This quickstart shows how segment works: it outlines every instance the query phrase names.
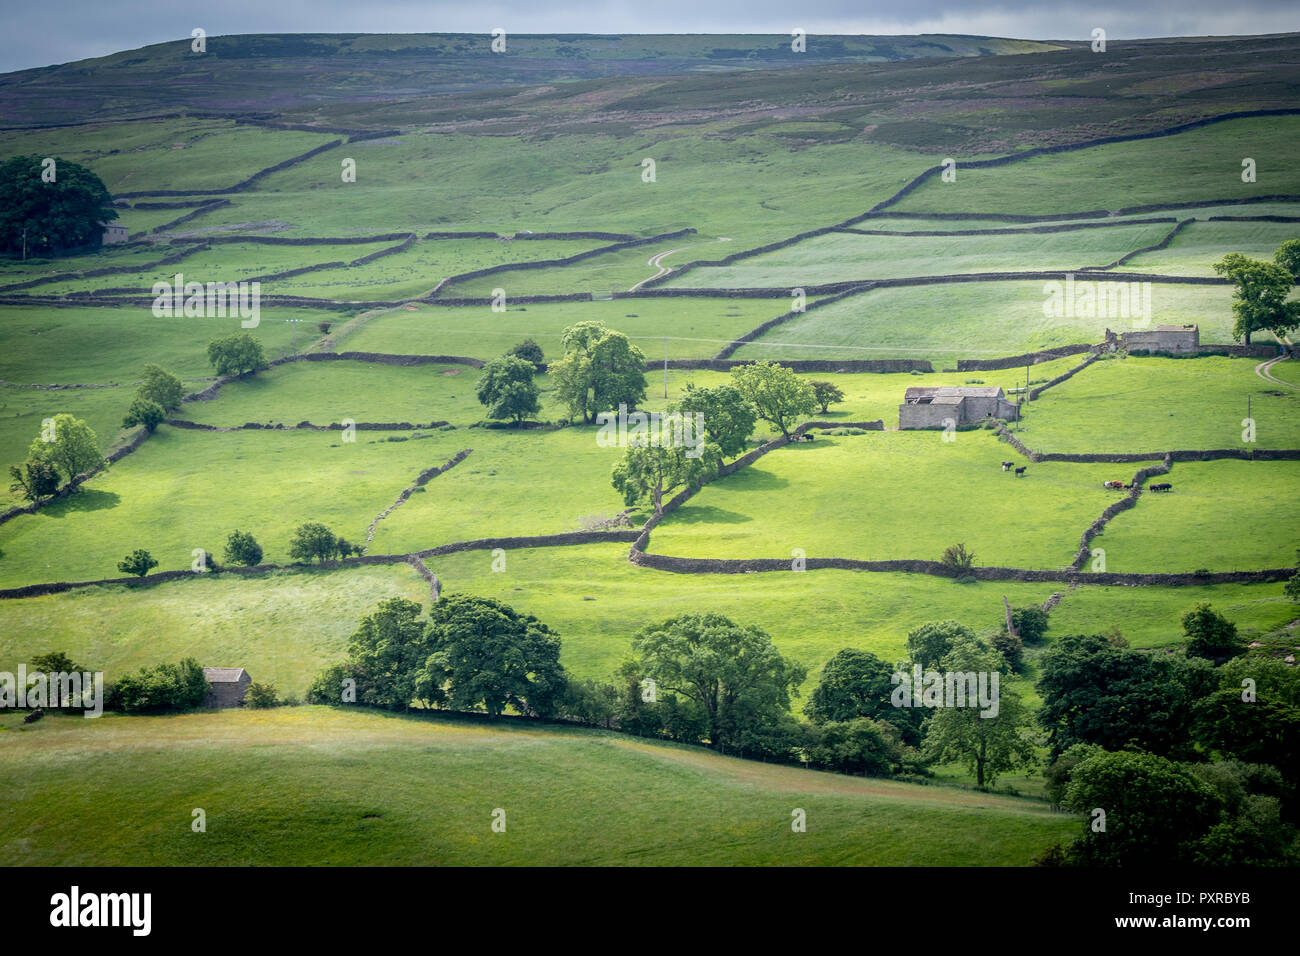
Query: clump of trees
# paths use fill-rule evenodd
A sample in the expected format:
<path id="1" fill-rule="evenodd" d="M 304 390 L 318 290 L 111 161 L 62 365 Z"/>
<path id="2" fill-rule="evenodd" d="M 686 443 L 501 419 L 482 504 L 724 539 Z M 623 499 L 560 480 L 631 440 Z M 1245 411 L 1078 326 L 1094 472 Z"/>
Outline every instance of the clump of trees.
<path id="1" fill-rule="evenodd" d="M 791 369 L 772 362 L 760 362 L 752 364 L 737 366 L 731 370 L 732 383 L 744 399 L 753 405 L 759 419 L 766 421 L 787 438 L 799 417 L 813 414 L 818 404 L 816 391 L 811 383 L 798 377 Z"/>
<path id="2" fill-rule="evenodd" d="M 86 167 L 66 160 L 30 155 L 12 157 L 0 163 L 0 249 L 10 254 L 57 254 L 101 244 L 104 224 L 119 217 L 111 205 L 111 195 L 101 179 Z"/>
<path id="3" fill-rule="evenodd" d="M 224 556 L 225 562 L 232 565 L 255 566 L 261 563 L 263 555 L 263 550 L 251 533 L 235 530 L 229 535 L 225 547 Z"/>
<path id="4" fill-rule="evenodd" d="M 505 355 L 492 360 L 485 365 L 476 386 L 476 392 L 479 402 L 485 406 L 489 417 L 495 419 L 511 419 L 517 428 L 530 416 L 540 413 L 539 391 L 534 378 L 537 369 L 532 362 L 513 355 Z"/>
<path id="5" fill-rule="evenodd" d="M 1052 853 L 1044 862 L 1087 865 L 1137 865 L 1154 862 L 1194 865 L 1294 865 L 1299 860 L 1295 826 L 1300 807 L 1300 673 L 1279 659 L 1242 653 L 1234 626 L 1204 603 L 1183 616 L 1187 655 L 1151 654 L 1131 649 L 1098 634 L 1061 637 L 1042 657 L 1040 724 L 1047 730 L 1052 762 L 1046 772 L 1051 796 L 1064 807 L 1090 816 L 1079 838 Z M 1104 829 L 1095 825 L 1100 810 L 1104 815 Z"/>
<path id="6" fill-rule="evenodd" d="M 645 356 L 623 333 L 611 330 L 598 322 L 584 321 L 567 328 L 561 333 L 562 357 L 550 365 L 548 370 L 555 387 L 556 398 L 566 407 L 570 419 L 579 415 L 584 424 L 594 422 L 597 411 L 625 406 L 634 410 L 646 396 Z"/>
<path id="7" fill-rule="evenodd" d="M 265 369 L 268 365 L 262 343 L 249 332 L 243 331 L 214 339 L 208 344 L 207 355 L 218 376 L 236 376 Z"/>
<path id="8" fill-rule="evenodd" d="M 845 397 L 841 389 L 832 382 L 824 380 L 814 380 L 809 382 L 814 391 L 815 401 L 823 415 L 827 413 L 831 404 L 842 403 Z"/>
<path id="9" fill-rule="evenodd" d="M 242 705 L 256 709 L 266 709 L 278 706 L 280 702 L 276 686 L 272 683 L 251 682 L 246 689 Z"/>
<path id="10" fill-rule="evenodd" d="M 1214 271 L 1234 283 L 1233 310 L 1235 320 L 1233 336 L 1250 344 L 1252 333 L 1262 331 L 1271 332 L 1280 338 L 1300 326 L 1300 301 L 1287 301 L 1300 274 L 1300 238 L 1285 241 L 1275 252 L 1273 262 L 1253 259 L 1240 253 L 1229 253 L 1213 265 Z"/>
<path id="11" fill-rule="evenodd" d="M 1187 614 L 1188 655 L 1153 654 L 1129 648 L 1117 635 L 1065 635 L 1039 654 L 1037 692 L 1044 704 L 1035 719 L 1010 661 L 994 644 L 955 619 L 927 622 L 906 634 L 906 660 L 890 664 L 870 652 L 847 647 L 828 660 L 799 720 L 791 710 L 807 671 L 780 653 L 763 629 L 713 613 L 684 613 L 641 629 L 632 639 L 631 654 L 608 680 L 571 680 L 559 663 L 560 638 L 543 623 L 495 600 L 454 594 L 436 603 L 425 620 L 421 606 L 399 598 L 386 601 L 364 618 L 349 644 L 348 657 L 316 678 L 308 700 L 404 710 L 425 707 L 555 718 L 711 747 L 740 756 L 795 762 L 845 773 L 879 776 L 928 776 L 936 764 L 964 766 L 981 789 L 1041 766 L 1039 751 L 1046 749 L 1045 783 L 1052 802 L 1082 815 L 1080 838 L 1043 854 L 1043 865 L 1126 865 L 1155 862 L 1203 865 L 1295 863 L 1300 763 L 1300 674 L 1280 660 L 1237 654 L 1216 665 L 1190 652 L 1198 635 L 1227 632 L 1222 616 L 1201 605 Z M 1046 629 L 1046 613 L 1032 606 L 1012 611 L 1013 622 L 1036 646 Z M 949 700 L 953 678 L 984 681 L 979 702 Z"/>
<path id="12" fill-rule="evenodd" d="M 156 364 L 149 364 L 144 367 L 143 379 L 123 421 L 123 427 L 142 425 L 151 433 L 166 417 L 167 412 L 179 406 L 184 393 L 184 387 L 180 379 Z"/>
<path id="13" fill-rule="evenodd" d="M 342 559 L 354 554 L 359 556 L 365 551 L 362 545 L 354 545 L 322 524 L 315 522 L 305 522 L 296 528 L 289 546 L 289 554 L 293 559 L 309 563 L 313 560 L 323 563 L 336 558 Z M 254 551 L 241 543 L 242 554 L 251 555 Z M 260 560 L 261 551 L 259 546 L 256 550 Z"/>
<path id="14" fill-rule="evenodd" d="M 506 354 L 531 363 L 536 371 L 540 371 L 545 366 L 543 350 L 532 338 L 527 338 L 520 343 L 510 349 Z"/>
<path id="15" fill-rule="evenodd" d="M 500 714 L 508 708 L 529 716 L 552 717 L 566 688 L 565 672 L 559 662 L 560 638 L 539 621 L 495 600 L 464 595 L 448 595 L 434 605 L 428 621 L 421 620 L 422 606 L 401 598 L 388 599 L 362 621 L 349 643 L 347 660 L 326 670 L 314 681 L 308 695 L 309 702 L 335 704 L 349 702 L 346 691 L 353 690 L 357 704 L 391 710 L 409 710 L 414 704 Z"/>
<path id="16" fill-rule="evenodd" d="M 193 658 L 187 658 L 178 663 L 162 663 L 153 667 L 146 667 L 135 673 L 124 675 L 107 692 L 107 707 L 127 713 L 152 713 L 192 709 L 201 706 L 205 701 L 209 686 L 204 676 L 202 667 Z"/>
<path id="17" fill-rule="evenodd" d="M 143 578 L 153 568 L 158 566 L 158 561 L 145 549 L 136 549 L 118 562 L 117 569 L 123 573 Z"/>
<path id="18" fill-rule="evenodd" d="M 56 415 L 43 425 L 41 434 L 30 445 L 26 460 L 20 465 L 10 467 L 11 485 L 9 490 L 21 492 L 28 500 L 36 502 L 55 493 L 61 485 L 70 482 L 76 477 L 93 471 L 104 464 L 104 457 L 100 449 L 97 436 L 86 422 L 66 413 Z"/>

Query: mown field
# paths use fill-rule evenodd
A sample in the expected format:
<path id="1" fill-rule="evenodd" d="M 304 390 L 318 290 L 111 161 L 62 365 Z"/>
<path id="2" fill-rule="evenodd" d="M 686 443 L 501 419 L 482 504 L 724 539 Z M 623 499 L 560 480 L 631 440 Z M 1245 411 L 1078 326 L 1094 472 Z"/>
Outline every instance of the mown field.
<path id="1" fill-rule="evenodd" d="M 2 773 L 12 784 L 0 814 L 0 848 L 29 865 L 859 865 L 1024 865 L 1081 826 L 1074 816 L 1049 812 L 1041 801 L 848 777 L 728 758 L 691 748 L 651 743 L 610 733 L 298 708 L 269 713 L 245 712 L 158 718 L 52 718 L 26 729 L 13 717 L 0 718 Z M 807 832 L 791 832 L 792 810 L 806 812 Z M 191 831 L 194 808 L 206 812 L 206 833 Z M 506 810 L 504 834 L 491 829 L 495 809 Z"/>

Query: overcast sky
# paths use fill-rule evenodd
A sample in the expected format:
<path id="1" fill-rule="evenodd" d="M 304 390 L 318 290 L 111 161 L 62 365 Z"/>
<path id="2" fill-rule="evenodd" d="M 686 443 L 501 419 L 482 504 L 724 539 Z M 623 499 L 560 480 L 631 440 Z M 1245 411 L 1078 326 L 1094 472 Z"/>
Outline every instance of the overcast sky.
<path id="1" fill-rule="evenodd" d="M 1300 31 L 1300 5 L 1294 0 L 1144 0 L 1070 3 L 1047 0 L 797 0 L 485 0 L 470 3 L 441 0 L 125 0 L 2 0 L 4 28 L 0 33 L 0 72 L 73 61 L 189 36 L 193 27 L 202 27 L 210 36 L 248 33 L 451 32 L 488 33 L 498 25 L 513 33 L 785 33 L 798 26 L 811 34 L 882 34 L 953 33 L 1039 39 L 1088 39 L 1093 27 L 1103 27 L 1110 39 L 1165 36 L 1238 35 Z"/>

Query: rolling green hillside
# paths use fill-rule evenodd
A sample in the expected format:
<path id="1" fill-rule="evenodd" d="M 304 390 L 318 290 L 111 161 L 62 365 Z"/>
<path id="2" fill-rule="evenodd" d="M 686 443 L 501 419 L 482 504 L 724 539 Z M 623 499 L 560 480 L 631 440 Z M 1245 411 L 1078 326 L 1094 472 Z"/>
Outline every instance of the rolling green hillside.
<path id="1" fill-rule="evenodd" d="M 0 816 L 0 850 L 27 865 L 738 865 L 1022 865 L 1080 828 L 1077 817 L 1049 812 L 1041 802 L 940 787 L 861 779 L 729 758 L 702 751 L 601 732 L 394 716 L 313 708 L 161 718 L 52 718 L 26 729 L 13 716 L 0 717 L 0 775 L 10 782 Z M 792 810 L 806 812 L 807 832 L 792 833 Z M 195 807 L 206 813 L 206 833 L 190 830 Z M 490 829 L 496 808 L 506 810 L 504 834 Z"/>

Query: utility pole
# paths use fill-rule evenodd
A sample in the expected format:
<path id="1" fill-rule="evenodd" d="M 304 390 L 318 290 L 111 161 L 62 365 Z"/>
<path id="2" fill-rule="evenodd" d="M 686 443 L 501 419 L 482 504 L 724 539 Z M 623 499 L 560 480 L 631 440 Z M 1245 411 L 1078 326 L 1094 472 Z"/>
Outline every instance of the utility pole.
<path id="1" fill-rule="evenodd" d="M 25 261 L 26 257 L 26 253 L 27 227 L 23 227 L 23 233 L 22 238 L 23 244 L 22 261 L 26 262 Z"/>
<path id="2" fill-rule="evenodd" d="M 302 322 L 303 320 L 299 318 L 285 319 L 284 321 L 288 323 L 292 323 L 293 333 L 293 351 L 295 358 L 297 357 L 296 340 L 297 324 Z"/>
<path id="3" fill-rule="evenodd" d="M 668 338 L 664 337 L 664 398 L 668 398 Z"/>

